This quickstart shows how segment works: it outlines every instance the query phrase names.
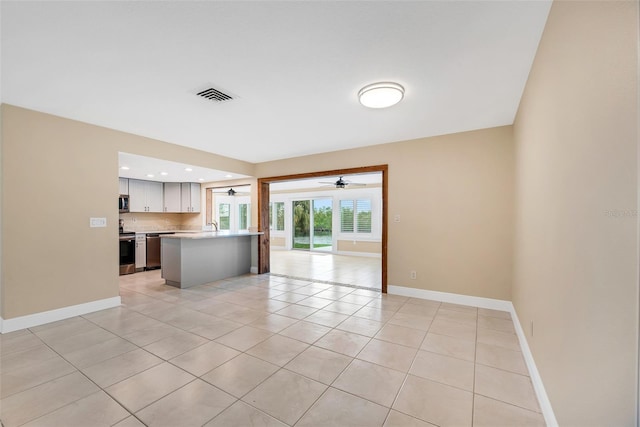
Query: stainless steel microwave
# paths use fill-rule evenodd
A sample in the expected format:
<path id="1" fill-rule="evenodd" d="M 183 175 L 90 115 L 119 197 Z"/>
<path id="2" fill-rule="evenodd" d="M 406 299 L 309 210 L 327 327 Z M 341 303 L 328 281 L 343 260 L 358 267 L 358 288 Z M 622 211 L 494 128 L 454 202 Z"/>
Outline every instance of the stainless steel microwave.
<path id="1" fill-rule="evenodd" d="M 122 213 L 128 213 L 129 211 L 129 196 L 127 195 L 120 195 L 119 198 L 119 212 Z"/>

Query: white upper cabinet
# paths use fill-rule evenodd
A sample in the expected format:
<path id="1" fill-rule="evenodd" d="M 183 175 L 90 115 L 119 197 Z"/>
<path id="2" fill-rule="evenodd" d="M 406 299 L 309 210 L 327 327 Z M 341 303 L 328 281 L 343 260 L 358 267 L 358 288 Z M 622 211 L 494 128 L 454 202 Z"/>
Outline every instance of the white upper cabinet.
<path id="1" fill-rule="evenodd" d="M 163 212 L 164 205 L 163 200 L 163 182 L 155 182 L 147 181 L 147 205 L 149 209 L 148 212 Z"/>
<path id="2" fill-rule="evenodd" d="M 147 212 L 146 195 L 146 190 L 145 181 L 129 179 L 129 208 L 130 212 Z"/>
<path id="3" fill-rule="evenodd" d="M 171 213 L 178 213 L 182 212 L 181 207 L 181 183 L 164 183 L 164 212 Z"/>
<path id="4" fill-rule="evenodd" d="M 201 192 L 201 187 L 199 183 L 181 183 L 181 212 L 187 212 L 191 213 L 200 212 Z"/>
<path id="5" fill-rule="evenodd" d="M 130 179 L 129 182 L 129 196 L 130 212 L 163 212 L 163 183 L 159 182 L 146 181 Z"/>
<path id="6" fill-rule="evenodd" d="M 122 195 L 128 195 L 129 193 L 129 180 L 126 178 L 119 178 L 119 194 Z"/>

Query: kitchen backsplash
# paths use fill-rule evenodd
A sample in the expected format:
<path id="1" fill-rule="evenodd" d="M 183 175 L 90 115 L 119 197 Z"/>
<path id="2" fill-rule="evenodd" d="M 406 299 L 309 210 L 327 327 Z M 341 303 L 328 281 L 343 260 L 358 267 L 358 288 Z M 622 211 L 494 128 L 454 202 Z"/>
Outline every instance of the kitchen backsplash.
<path id="1" fill-rule="evenodd" d="M 124 230 L 140 232 L 149 231 L 178 230 L 202 230 L 201 215 L 198 213 L 191 214 L 183 213 L 177 214 L 163 213 L 121 213 L 118 218 L 124 220 Z"/>

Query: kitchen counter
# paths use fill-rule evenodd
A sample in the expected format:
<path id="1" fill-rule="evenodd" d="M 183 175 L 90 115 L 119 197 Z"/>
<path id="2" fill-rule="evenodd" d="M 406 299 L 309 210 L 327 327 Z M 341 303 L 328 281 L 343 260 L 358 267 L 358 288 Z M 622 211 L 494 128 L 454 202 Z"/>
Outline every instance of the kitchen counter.
<path id="1" fill-rule="evenodd" d="M 249 232 L 243 231 L 239 232 L 221 231 L 202 231 L 198 232 L 176 232 L 176 234 L 171 235 L 161 236 L 162 238 L 167 239 L 201 239 L 224 238 L 232 237 L 251 236 L 255 236 L 262 235 L 262 232 Z"/>
<path id="2" fill-rule="evenodd" d="M 161 235 L 161 263 L 162 275 L 167 285 L 184 288 L 205 284 L 250 273 L 257 273 L 258 257 L 258 236 L 264 233 L 258 232 L 250 232 L 207 231 L 202 232 Z"/>
<path id="3" fill-rule="evenodd" d="M 200 230 L 138 230 L 140 231 L 135 231 L 136 234 L 157 234 L 176 233 L 201 233 L 206 231 Z"/>

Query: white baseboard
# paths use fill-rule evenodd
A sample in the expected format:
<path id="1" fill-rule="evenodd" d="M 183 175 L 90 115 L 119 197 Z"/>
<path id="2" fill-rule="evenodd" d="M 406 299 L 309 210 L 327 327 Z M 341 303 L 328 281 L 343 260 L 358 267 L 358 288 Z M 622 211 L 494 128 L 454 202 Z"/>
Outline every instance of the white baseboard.
<path id="1" fill-rule="evenodd" d="M 420 289 L 411 288 L 399 286 L 388 285 L 387 290 L 389 294 L 418 298 L 471 306 L 509 312 L 511 314 L 517 336 L 518 336 L 520 345 L 540 407 L 546 423 L 548 427 L 557 427 L 558 424 L 549 399 L 538 371 L 523 330 L 514 307 L 511 301 L 501 300 L 479 297 Z"/>
<path id="2" fill-rule="evenodd" d="M 388 285 L 387 292 L 391 294 L 438 301 L 456 304 L 464 305 L 510 312 L 513 307 L 510 301 L 494 299 L 450 293 L 420 289 L 398 286 Z"/>
<path id="3" fill-rule="evenodd" d="M 362 257 L 377 258 L 381 259 L 381 254 L 379 253 L 364 252 L 342 251 L 336 251 L 330 253 L 337 255 L 353 256 Z"/>
<path id="4" fill-rule="evenodd" d="M 527 342 L 525 334 L 522 328 L 515 309 L 512 304 L 511 312 L 512 318 L 519 341 L 520 345 L 530 376 L 532 382 L 546 423 L 548 427 L 559 427 L 549 399 L 538 370 Z"/>
<path id="5" fill-rule="evenodd" d="M 0 318 L 0 333 L 7 333 L 40 325 L 66 319 L 72 317 L 119 306 L 121 305 L 121 297 L 119 296 L 90 302 L 32 314 L 8 319 L 4 319 Z"/>

